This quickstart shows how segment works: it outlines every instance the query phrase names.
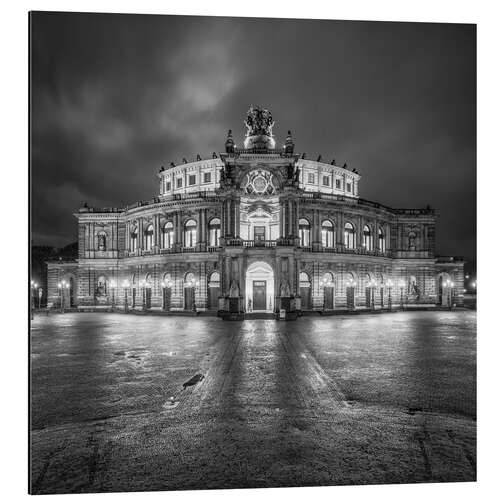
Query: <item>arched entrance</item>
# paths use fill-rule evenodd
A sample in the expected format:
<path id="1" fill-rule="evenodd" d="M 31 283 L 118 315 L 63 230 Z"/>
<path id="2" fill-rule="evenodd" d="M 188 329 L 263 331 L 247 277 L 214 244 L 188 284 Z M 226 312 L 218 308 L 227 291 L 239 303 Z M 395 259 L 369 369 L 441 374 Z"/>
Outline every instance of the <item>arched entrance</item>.
<path id="1" fill-rule="evenodd" d="M 256 311 L 265 311 L 272 312 L 274 309 L 275 296 L 274 287 L 274 274 L 273 270 L 269 264 L 263 261 L 253 262 L 247 269 L 246 274 L 245 303 L 247 312 Z"/>
<path id="2" fill-rule="evenodd" d="M 209 276 L 208 289 L 208 309 L 212 311 L 218 311 L 218 304 L 220 293 L 220 276 L 219 272 L 215 271 Z"/>
<path id="3" fill-rule="evenodd" d="M 438 275 L 437 280 L 437 305 L 445 307 L 449 307 L 452 300 L 453 290 L 447 285 L 452 282 L 450 276 L 447 272 L 443 272 Z"/>

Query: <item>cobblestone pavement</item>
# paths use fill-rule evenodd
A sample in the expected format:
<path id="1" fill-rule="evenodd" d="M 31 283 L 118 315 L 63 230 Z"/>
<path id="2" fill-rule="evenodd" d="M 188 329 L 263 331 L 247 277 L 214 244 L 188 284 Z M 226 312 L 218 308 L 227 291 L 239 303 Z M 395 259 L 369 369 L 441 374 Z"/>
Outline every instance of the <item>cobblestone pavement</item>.
<path id="1" fill-rule="evenodd" d="M 36 317 L 32 325 L 31 485 L 33 493 L 91 492 L 184 489 L 451 481 L 473 481 L 476 476 L 476 313 L 469 311 L 441 312 L 434 311 L 354 316 L 304 317 L 295 322 L 260 320 L 230 323 L 216 318 L 193 318 L 80 313 Z M 183 390 L 183 383 L 199 372 L 205 376 L 200 382 Z"/>

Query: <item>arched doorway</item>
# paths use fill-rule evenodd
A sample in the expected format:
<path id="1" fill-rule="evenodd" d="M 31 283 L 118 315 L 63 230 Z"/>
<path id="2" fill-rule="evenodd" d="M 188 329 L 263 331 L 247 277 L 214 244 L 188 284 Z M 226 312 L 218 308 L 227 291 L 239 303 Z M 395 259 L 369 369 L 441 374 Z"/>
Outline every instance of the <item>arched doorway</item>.
<path id="1" fill-rule="evenodd" d="M 189 272 L 185 275 L 184 282 L 184 309 L 188 311 L 196 311 L 195 298 L 195 290 L 197 282 L 193 273 Z"/>
<path id="2" fill-rule="evenodd" d="M 165 273 L 161 284 L 162 288 L 162 307 L 164 311 L 169 311 L 171 307 L 171 300 L 173 281 L 172 281 L 170 273 Z"/>
<path id="3" fill-rule="evenodd" d="M 308 274 L 304 272 L 300 272 L 299 278 L 300 286 L 301 308 L 303 310 L 308 310 L 312 309 L 311 296 L 311 283 Z"/>
<path id="4" fill-rule="evenodd" d="M 334 310 L 334 280 L 333 276 L 331 272 L 326 272 L 323 276 L 321 282 L 323 289 L 323 308 L 326 310 Z"/>
<path id="5" fill-rule="evenodd" d="M 220 294 L 220 276 L 219 272 L 215 271 L 210 275 L 208 286 L 208 306 L 209 310 L 213 311 L 217 311 L 219 306 L 218 307 L 218 302 Z"/>
<path id="6" fill-rule="evenodd" d="M 274 274 L 273 270 L 269 264 L 263 261 L 253 262 L 247 269 L 246 274 L 246 287 L 245 292 L 246 308 L 247 312 L 256 311 L 265 311 L 272 312 L 274 309 L 275 296 L 274 287 Z"/>

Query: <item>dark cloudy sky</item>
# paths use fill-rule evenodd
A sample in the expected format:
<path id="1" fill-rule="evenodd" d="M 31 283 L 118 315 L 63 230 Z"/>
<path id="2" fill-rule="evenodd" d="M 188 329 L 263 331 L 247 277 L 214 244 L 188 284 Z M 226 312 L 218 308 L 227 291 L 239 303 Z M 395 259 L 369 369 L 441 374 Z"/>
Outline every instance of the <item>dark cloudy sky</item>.
<path id="1" fill-rule="evenodd" d="M 318 154 L 361 171 L 360 196 L 396 207 L 424 207 L 428 204 L 439 210 L 438 253 L 476 257 L 476 28 L 472 25 L 183 17 L 36 13 L 32 15 L 32 213 L 33 243 L 61 246 L 76 240 L 76 220 L 71 214 L 85 201 L 94 206 L 120 206 L 158 195 L 156 174 L 159 166 L 222 150 L 229 127 L 240 145 L 244 134 L 243 118 L 250 103 L 270 108 L 276 121 L 275 133 L 280 144 L 291 128 L 297 149 L 315 160 Z"/>

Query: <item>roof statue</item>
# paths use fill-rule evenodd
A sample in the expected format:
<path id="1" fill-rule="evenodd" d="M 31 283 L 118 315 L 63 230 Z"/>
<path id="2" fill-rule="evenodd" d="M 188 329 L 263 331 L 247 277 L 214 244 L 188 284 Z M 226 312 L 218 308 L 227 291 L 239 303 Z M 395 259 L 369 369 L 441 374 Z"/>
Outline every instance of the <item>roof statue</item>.
<path id="1" fill-rule="evenodd" d="M 273 138 L 272 129 L 275 123 L 273 119 L 270 111 L 258 106 L 251 105 L 247 112 L 247 116 L 244 122 L 247 129 L 246 137 L 244 143 L 245 149 L 275 149 L 275 141 Z"/>

